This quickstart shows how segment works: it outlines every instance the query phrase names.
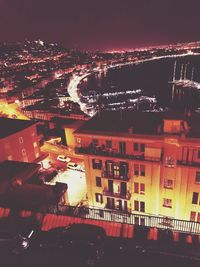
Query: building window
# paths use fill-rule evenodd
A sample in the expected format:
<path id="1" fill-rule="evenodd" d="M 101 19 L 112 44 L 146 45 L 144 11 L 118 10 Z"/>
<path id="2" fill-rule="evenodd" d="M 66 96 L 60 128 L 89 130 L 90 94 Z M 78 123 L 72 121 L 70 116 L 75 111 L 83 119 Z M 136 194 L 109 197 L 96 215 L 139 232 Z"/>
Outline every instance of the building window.
<path id="1" fill-rule="evenodd" d="M 145 144 L 141 144 L 140 146 L 140 150 L 141 152 L 145 152 Z"/>
<path id="2" fill-rule="evenodd" d="M 134 175 L 137 176 L 139 175 L 139 165 L 138 164 L 134 164 Z"/>
<path id="3" fill-rule="evenodd" d="M 77 144 L 81 144 L 81 138 L 76 138 L 76 142 Z"/>
<path id="4" fill-rule="evenodd" d="M 139 211 L 139 201 L 135 200 L 134 203 L 134 209 L 135 211 Z"/>
<path id="5" fill-rule="evenodd" d="M 175 163 L 174 158 L 169 156 L 170 157 L 166 157 L 165 160 L 165 166 L 170 167 L 174 167 Z"/>
<path id="6" fill-rule="evenodd" d="M 23 142 L 23 138 L 21 137 L 19 137 L 19 143 L 22 144 Z"/>
<path id="7" fill-rule="evenodd" d="M 140 212 L 145 212 L 145 202 L 141 201 L 140 204 Z"/>
<path id="8" fill-rule="evenodd" d="M 171 189 L 173 188 L 173 180 L 169 179 L 164 179 L 164 188 Z"/>
<path id="9" fill-rule="evenodd" d="M 163 201 L 163 207 L 172 208 L 172 200 L 170 199 L 164 198 Z"/>
<path id="10" fill-rule="evenodd" d="M 141 184 L 138 183 L 134 183 L 134 193 L 146 194 L 145 193 L 145 184 L 141 183 Z"/>
<path id="11" fill-rule="evenodd" d="M 25 156 L 26 156 L 26 150 L 24 149 L 22 149 L 22 155 Z"/>
<path id="12" fill-rule="evenodd" d="M 102 186 L 101 181 L 101 177 L 96 177 L 96 185 L 97 187 L 101 187 Z"/>
<path id="13" fill-rule="evenodd" d="M 134 151 L 137 152 L 145 152 L 145 144 L 134 143 L 133 146 Z"/>
<path id="14" fill-rule="evenodd" d="M 106 140 L 106 148 L 112 148 L 112 141 L 110 140 Z"/>
<path id="15" fill-rule="evenodd" d="M 140 174 L 141 176 L 145 176 L 145 165 L 140 165 Z"/>
<path id="16" fill-rule="evenodd" d="M 126 142 L 119 142 L 119 153 L 123 155 L 126 154 Z"/>
<path id="17" fill-rule="evenodd" d="M 199 194 L 197 192 L 193 192 L 192 200 L 192 204 L 198 204 L 198 198 Z"/>
<path id="18" fill-rule="evenodd" d="M 195 181 L 196 183 L 200 183 L 200 172 L 198 170 L 196 173 Z"/>
<path id="19" fill-rule="evenodd" d="M 145 212 L 145 202 L 141 201 L 139 202 L 138 200 L 134 200 L 134 210 L 136 211 Z"/>
<path id="20" fill-rule="evenodd" d="M 127 178 L 128 174 L 129 167 L 127 162 L 120 162 L 119 165 L 119 172 L 120 178 L 123 178 L 121 179 L 126 178 Z"/>
<path id="21" fill-rule="evenodd" d="M 196 219 L 196 212 L 191 211 L 190 216 L 190 221 L 195 221 Z"/>
<path id="22" fill-rule="evenodd" d="M 94 139 L 93 138 L 92 143 L 94 146 L 98 146 L 98 139 Z"/>
<path id="23" fill-rule="evenodd" d="M 33 145 L 35 149 L 37 146 L 37 142 L 34 142 Z"/>
<path id="24" fill-rule="evenodd" d="M 197 222 L 200 223 L 200 211 L 197 216 Z"/>
<path id="25" fill-rule="evenodd" d="M 134 143 L 134 151 L 137 152 L 139 151 L 139 144 L 138 143 Z"/>
<path id="26" fill-rule="evenodd" d="M 96 202 L 101 203 L 103 203 L 103 198 L 102 194 L 98 193 L 95 193 Z"/>
<path id="27" fill-rule="evenodd" d="M 102 166 L 102 161 L 97 159 L 92 159 L 92 163 L 93 169 L 97 169 L 101 170 Z"/>
<path id="28" fill-rule="evenodd" d="M 134 183 L 134 193 L 139 193 L 139 183 Z"/>
<path id="29" fill-rule="evenodd" d="M 13 160 L 13 156 L 11 155 L 9 155 L 8 158 L 8 160 Z"/>
<path id="30" fill-rule="evenodd" d="M 145 184 L 141 183 L 140 186 L 140 194 L 145 194 Z"/>

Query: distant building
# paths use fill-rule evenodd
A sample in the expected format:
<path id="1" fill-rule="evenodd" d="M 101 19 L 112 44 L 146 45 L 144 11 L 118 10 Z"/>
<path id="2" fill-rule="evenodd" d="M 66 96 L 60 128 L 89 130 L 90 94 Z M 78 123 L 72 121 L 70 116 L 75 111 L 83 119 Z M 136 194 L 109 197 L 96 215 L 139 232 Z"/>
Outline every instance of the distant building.
<path id="1" fill-rule="evenodd" d="M 41 154 L 38 139 L 36 128 L 36 123 L 32 121 L 28 120 L 22 120 L 6 118 L 0 118 L 0 161 L 1 162 L 5 160 L 12 160 L 26 162 L 32 162 L 39 158 Z"/>
<path id="2" fill-rule="evenodd" d="M 200 222 L 200 115 L 196 114 L 183 116 L 178 114 L 170 113 L 153 113 L 131 112 L 104 112 L 100 114 L 88 121 L 74 133 L 76 141 L 76 153 L 84 155 L 84 159 L 86 174 L 87 190 L 89 205 L 104 209 L 117 210 L 121 212 L 131 212 L 141 215 L 152 215 L 183 220 L 188 220 Z M 144 224 L 145 219 L 141 216 L 137 218 L 144 221 L 134 223 Z"/>

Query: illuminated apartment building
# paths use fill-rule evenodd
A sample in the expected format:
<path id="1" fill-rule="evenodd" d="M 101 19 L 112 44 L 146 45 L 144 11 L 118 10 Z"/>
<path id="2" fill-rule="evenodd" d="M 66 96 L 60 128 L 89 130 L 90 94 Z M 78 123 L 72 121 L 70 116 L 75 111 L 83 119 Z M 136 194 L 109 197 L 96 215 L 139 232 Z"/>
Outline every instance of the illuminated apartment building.
<path id="1" fill-rule="evenodd" d="M 135 214 L 162 216 L 170 218 L 200 222 L 200 115 L 196 114 L 185 116 L 172 113 L 138 113 L 129 111 L 121 113 L 113 112 L 99 114 L 87 122 L 75 132 L 76 146 L 76 152 L 84 155 L 89 205 L 104 209 L 117 210 L 124 212 L 131 212 Z"/>
<path id="2" fill-rule="evenodd" d="M 36 127 L 36 123 L 32 121 L 28 120 L 23 120 L 4 118 L 0 118 L 0 161 L 1 162 L 8 160 L 27 162 L 32 162 L 41 156 L 40 148 L 38 138 Z"/>

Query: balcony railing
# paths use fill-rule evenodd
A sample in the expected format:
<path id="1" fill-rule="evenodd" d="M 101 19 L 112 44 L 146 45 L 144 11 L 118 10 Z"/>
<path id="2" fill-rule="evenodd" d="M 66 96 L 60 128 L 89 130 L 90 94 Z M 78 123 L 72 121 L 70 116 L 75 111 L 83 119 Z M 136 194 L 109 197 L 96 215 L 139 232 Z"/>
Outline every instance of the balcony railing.
<path id="1" fill-rule="evenodd" d="M 117 176 L 112 173 L 110 173 L 106 171 L 102 171 L 102 178 L 105 178 L 118 180 L 125 181 L 129 181 L 129 179 L 128 175 L 124 176 L 118 176 L 120 175 Z"/>
<path id="2" fill-rule="evenodd" d="M 181 160 L 177 160 L 177 164 L 180 165 L 185 166 L 198 167 L 199 169 L 200 165 L 200 162 L 188 161 Z"/>
<path id="3" fill-rule="evenodd" d="M 108 196 L 119 198 L 126 199 L 126 200 L 130 200 L 131 196 L 131 194 L 128 190 L 126 193 L 127 194 L 123 194 L 122 192 L 117 193 L 115 192 L 111 192 L 108 190 L 103 190 L 103 195 Z"/>
<path id="4" fill-rule="evenodd" d="M 144 153 L 140 154 L 123 154 L 113 149 L 109 149 L 99 146 L 95 147 L 89 146 L 83 146 L 81 147 L 76 147 L 75 149 L 75 153 L 80 154 L 84 154 L 95 155 L 111 157 L 118 158 L 129 159 L 145 161 L 152 162 L 161 162 L 161 157 L 157 158 L 158 157 L 145 157 Z"/>

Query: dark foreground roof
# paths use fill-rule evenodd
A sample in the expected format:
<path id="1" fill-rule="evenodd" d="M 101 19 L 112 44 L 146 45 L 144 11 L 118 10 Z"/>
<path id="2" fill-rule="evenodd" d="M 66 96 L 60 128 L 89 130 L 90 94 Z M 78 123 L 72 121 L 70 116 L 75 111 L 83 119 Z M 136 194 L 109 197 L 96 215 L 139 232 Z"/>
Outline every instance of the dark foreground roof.
<path id="1" fill-rule="evenodd" d="M 35 172 L 41 167 L 40 164 L 34 163 L 23 162 L 13 161 L 9 161 L 7 160 L 0 164 L 0 183 L 2 179 L 5 179 L 2 177 L 6 177 L 6 180 L 12 180 L 12 178 L 19 177 L 23 180 L 26 180 L 28 176 L 32 175 Z"/>
<path id="2" fill-rule="evenodd" d="M 105 133 L 111 133 L 115 134 L 119 133 L 139 134 L 148 134 L 153 135 L 158 134 L 158 126 L 162 125 L 163 119 L 163 113 L 138 112 L 128 111 L 118 112 L 112 112 L 103 112 L 85 123 L 82 127 L 81 127 L 74 133 L 100 133 L 98 134 Z"/>
<path id="3" fill-rule="evenodd" d="M 16 119 L 4 118 L 0 118 L 0 138 L 4 138 L 4 137 L 8 136 L 25 129 L 35 124 L 36 123 L 30 120 L 22 120 Z"/>

